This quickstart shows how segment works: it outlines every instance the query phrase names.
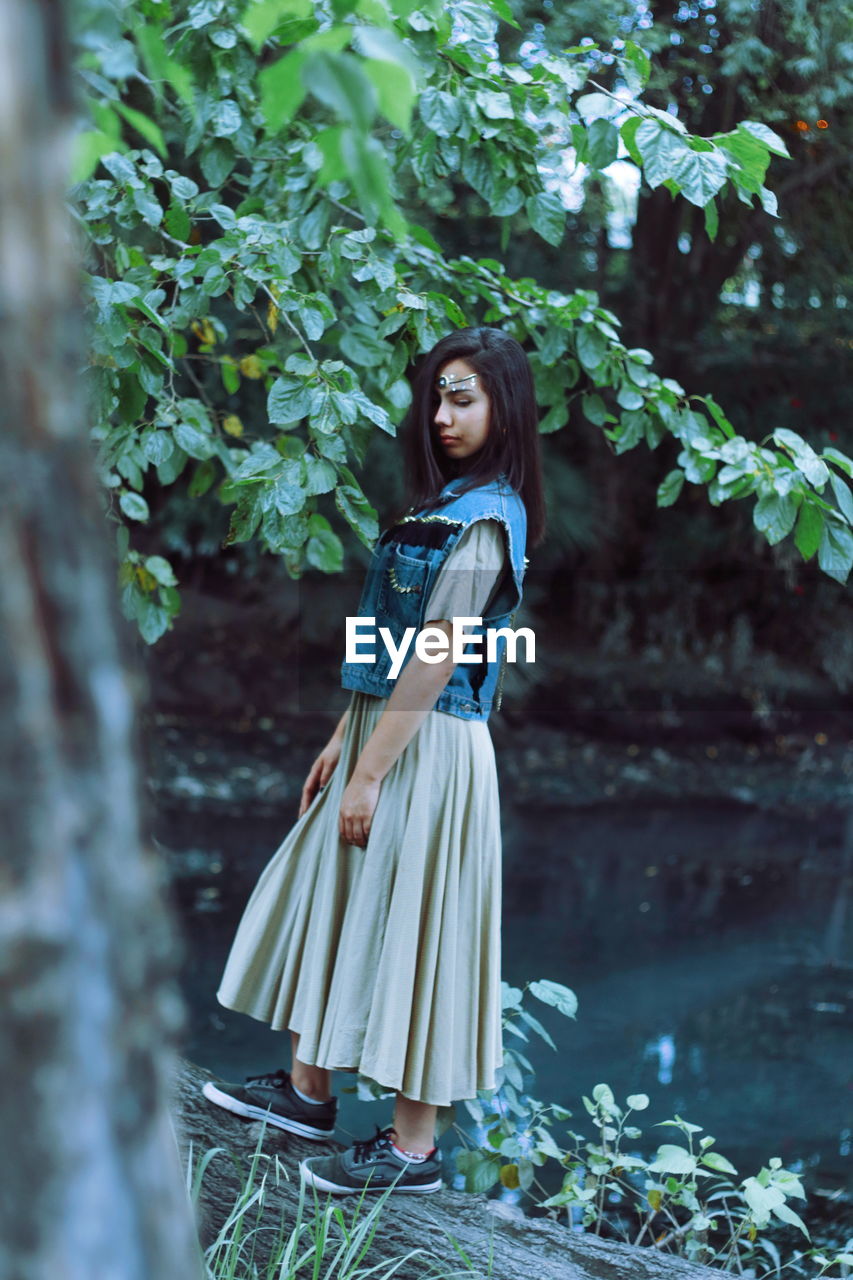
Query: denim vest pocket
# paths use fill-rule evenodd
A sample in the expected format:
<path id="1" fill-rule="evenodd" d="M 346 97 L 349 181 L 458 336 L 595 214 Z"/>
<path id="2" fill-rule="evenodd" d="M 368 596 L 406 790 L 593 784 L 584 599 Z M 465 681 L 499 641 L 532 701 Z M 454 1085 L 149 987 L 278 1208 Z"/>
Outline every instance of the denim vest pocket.
<path id="1" fill-rule="evenodd" d="M 417 626 L 421 610 L 424 602 L 430 565 L 427 560 L 407 555 L 396 548 L 389 557 L 383 573 L 377 600 L 378 612 L 387 616 L 389 622 L 404 626 Z"/>

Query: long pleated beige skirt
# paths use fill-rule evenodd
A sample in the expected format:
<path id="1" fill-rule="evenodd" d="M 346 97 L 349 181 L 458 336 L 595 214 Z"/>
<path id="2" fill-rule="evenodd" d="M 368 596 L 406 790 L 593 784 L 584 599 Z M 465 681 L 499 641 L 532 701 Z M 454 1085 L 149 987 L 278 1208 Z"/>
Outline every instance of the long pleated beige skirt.
<path id="1" fill-rule="evenodd" d="M 432 710 L 383 781 L 366 849 L 344 844 L 337 829 L 341 797 L 361 751 L 386 705 L 385 699 L 356 691 L 352 696 L 339 763 L 328 784 L 293 827 L 260 876 L 240 922 L 217 995 L 220 1003 L 281 1029 L 299 1032 L 299 1059 L 329 1069 L 355 1069 L 380 1084 L 421 1102 L 446 1105 L 495 1087 L 495 1073 L 502 1061 L 500 976 L 501 848 L 498 784 L 492 740 L 486 724 Z"/>

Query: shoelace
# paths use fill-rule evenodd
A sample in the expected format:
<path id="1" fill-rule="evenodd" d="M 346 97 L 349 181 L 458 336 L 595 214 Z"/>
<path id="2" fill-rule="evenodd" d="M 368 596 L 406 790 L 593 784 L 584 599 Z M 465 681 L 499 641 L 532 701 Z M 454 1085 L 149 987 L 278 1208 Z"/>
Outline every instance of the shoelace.
<path id="1" fill-rule="evenodd" d="M 273 1072 L 256 1076 L 252 1076 L 246 1077 L 246 1083 L 256 1082 L 265 1085 L 270 1085 L 275 1088 L 283 1088 L 287 1080 L 287 1074 L 284 1070 L 279 1068 Z"/>
<path id="2" fill-rule="evenodd" d="M 393 1127 L 382 1129 L 377 1124 L 376 1132 L 371 1138 L 363 1140 L 355 1140 L 353 1147 L 353 1163 L 364 1163 L 370 1160 L 378 1153 L 381 1148 L 387 1148 L 390 1144 Z"/>

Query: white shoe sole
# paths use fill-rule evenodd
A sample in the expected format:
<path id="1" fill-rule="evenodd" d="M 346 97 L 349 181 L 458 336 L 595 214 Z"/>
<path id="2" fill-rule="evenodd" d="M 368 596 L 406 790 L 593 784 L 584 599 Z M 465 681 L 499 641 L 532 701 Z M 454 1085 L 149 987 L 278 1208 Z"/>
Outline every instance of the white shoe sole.
<path id="1" fill-rule="evenodd" d="M 320 1191 L 338 1195 L 361 1194 L 365 1192 L 381 1193 L 388 1190 L 388 1186 L 368 1186 L 360 1188 L 346 1187 L 333 1183 L 312 1172 L 303 1160 L 300 1164 L 300 1173 L 303 1180 Z M 393 1187 L 393 1193 L 423 1194 L 441 1190 L 443 1186 L 443 1181 L 439 1178 L 431 1183 L 410 1186 L 400 1185 Z"/>
<path id="2" fill-rule="evenodd" d="M 295 1120 L 287 1119 L 267 1109 L 242 1102 L 219 1090 L 213 1083 L 208 1081 L 203 1086 L 202 1093 L 210 1101 L 228 1111 L 243 1118 L 260 1120 L 313 1141 L 331 1140 L 333 1136 L 333 1130 L 314 1127 Z"/>

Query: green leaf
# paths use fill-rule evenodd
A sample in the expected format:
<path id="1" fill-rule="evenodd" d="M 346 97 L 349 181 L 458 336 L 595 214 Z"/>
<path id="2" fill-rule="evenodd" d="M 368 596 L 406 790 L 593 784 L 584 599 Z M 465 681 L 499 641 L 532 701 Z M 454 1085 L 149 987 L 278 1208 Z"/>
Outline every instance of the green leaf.
<path id="1" fill-rule="evenodd" d="M 784 1193 L 776 1187 L 765 1186 L 755 1176 L 743 1180 L 743 1195 L 756 1220 L 758 1226 L 766 1225 L 772 1210 L 785 1202 Z"/>
<path id="2" fill-rule="evenodd" d="M 139 601 L 136 615 L 140 633 L 147 644 L 153 644 L 169 627 L 169 612 L 160 605 L 149 599 L 143 599 Z"/>
<path id="3" fill-rule="evenodd" d="M 589 164 L 594 168 L 600 170 L 605 168 L 617 159 L 619 146 L 619 132 L 616 127 L 611 121 L 604 119 L 595 119 L 588 128 L 588 149 L 587 156 Z"/>
<path id="4" fill-rule="evenodd" d="M 139 111 L 129 107 L 120 101 L 116 101 L 113 106 L 164 159 L 167 157 L 167 147 L 160 127 L 148 116 Z"/>
<path id="5" fill-rule="evenodd" d="M 636 1111 L 644 1110 L 648 1108 L 650 1100 L 647 1094 L 637 1094 L 635 1095 L 629 1095 L 626 1100 L 628 1107 Z"/>
<path id="6" fill-rule="evenodd" d="M 602 362 L 607 354 L 608 346 L 606 338 L 594 327 L 587 325 L 578 332 L 576 340 L 576 352 L 582 366 L 589 372 L 594 371 Z"/>
<path id="7" fill-rule="evenodd" d="M 203 461 L 195 468 L 187 490 L 188 496 L 193 497 L 203 496 L 212 486 L 216 479 L 217 472 L 213 461 L 209 459 Z"/>
<path id="8" fill-rule="evenodd" d="M 142 54 L 150 79 L 158 85 L 162 82 L 170 83 L 188 108 L 194 110 L 194 82 L 191 70 L 176 59 L 168 55 L 161 30 L 154 23 L 139 23 L 134 30 L 134 38 Z"/>
<path id="9" fill-rule="evenodd" d="M 733 1175 L 737 1175 L 737 1169 L 724 1157 L 719 1153 L 711 1151 L 702 1155 L 700 1159 L 700 1163 L 715 1171 Z"/>
<path id="10" fill-rule="evenodd" d="M 184 242 L 188 241 L 191 231 L 191 220 L 183 207 L 178 204 L 172 203 L 166 212 L 164 219 L 165 228 L 173 237 Z"/>
<path id="11" fill-rule="evenodd" d="M 318 458 L 311 454 L 306 454 L 306 460 L 307 476 L 306 491 L 309 496 L 317 495 L 331 491 L 335 487 L 337 476 L 335 468 L 331 462 L 323 458 Z"/>
<path id="12" fill-rule="evenodd" d="M 715 200 L 712 198 L 704 207 L 704 221 L 706 233 L 711 241 L 715 241 L 717 235 L 719 223 L 718 213 Z"/>
<path id="13" fill-rule="evenodd" d="M 225 181 L 233 170 L 236 161 L 236 157 L 233 147 L 224 140 L 214 140 L 202 150 L 200 161 L 201 170 L 206 181 L 214 188 L 220 187 Z"/>
<path id="14" fill-rule="evenodd" d="M 242 124 L 242 117 L 239 107 L 236 102 L 230 99 L 224 98 L 217 102 L 210 116 L 211 131 L 215 137 L 230 137 L 238 131 Z"/>
<path id="15" fill-rule="evenodd" d="M 157 555 L 152 555 L 145 558 L 144 566 L 152 575 L 158 583 L 164 586 L 177 586 L 177 579 L 170 564 L 164 557 Z"/>
<path id="16" fill-rule="evenodd" d="M 335 500 L 337 508 L 353 529 L 363 544 L 371 550 L 378 536 L 379 528 L 376 513 L 361 490 L 355 485 L 344 485 L 338 487 L 335 492 Z"/>
<path id="17" fill-rule="evenodd" d="M 101 130 L 85 130 L 75 134 L 72 140 L 72 157 L 70 179 L 70 185 L 75 186 L 88 180 L 95 170 L 99 162 L 104 156 L 113 152 L 121 145 L 118 132 L 108 133 Z"/>
<path id="18" fill-rule="evenodd" d="M 148 520 L 150 513 L 147 501 L 140 494 L 125 490 L 121 494 L 119 498 L 119 504 L 122 511 L 128 518 L 141 521 Z"/>
<path id="19" fill-rule="evenodd" d="M 374 336 L 374 334 L 367 326 L 354 324 L 342 335 L 339 344 L 342 354 L 357 367 L 375 368 L 385 363 L 391 354 L 391 348 L 389 344 Z"/>
<path id="20" fill-rule="evenodd" d="M 823 449 L 822 458 L 832 462 L 849 476 L 853 478 L 853 461 L 849 457 L 838 450 L 831 447 Z"/>
<path id="21" fill-rule="evenodd" d="M 304 380 L 291 377 L 278 377 L 269 391 L 267 403 L 267 416 L 272 424 L 286 424 L 299 421 L 309 413 L 310 405 L 311 389 Z"/>
<path id="22" fill-rule="evenodd" d="M 805 560 L 809 560 L 815 553 L 820 545 L 823 532 L 824 520 L 824 514 L 816 505 L 804 499 L 800 509 L 794 535 L 795 544 Z"/>
<path id="23" fill-rule="evenodd" d="M 782 445 L 793 457 L 799 470 L 803 473 L 812 485 L 820 488 L 831 475 L 826 465 L 803 438 L 796 433 L 786 428 L 777 428 L 772 434 L 772 439 L 777 443 Z"/>
<path id="24" fill-rule="evenodd" d="M 305 553 L 308 563 L 314 567 L 326 573 L 339 572 L 343 564 L 343 546 L 338 536 L 329 528 L 315 530 L 307 541 Z"/>
<path id="25" fill-rule="evenodd" d="M 516 214 L 524 203 L 524 193 L 519 186 L 502 187 L 493 198 L 491 211 L 493 218 L 511 218 L 512 214 Z"/>
<path id="26" fill-rule="evenodd" d="M 188 455 L 197 459 L 203 460 L 211 457 L 215 451 L 215 444 L 212 438 L 194 426 L 187 423 L 178 423 L 174 429 L 174 437 L 176 442 Z"/>
<path id="27" fill-rule="evenodd" d="M 258 78 L 260 89 L 261 111 L 269 132 L 275 133 L 291 120 L 305 98 L 307 90 L 301 76 L 306 54 L 297 47 L 275 62 L 259 71 Z"/>
<path id="28" fill-rule="evenodd" d="M 687 139 L 663 125 L 659 119 L 646 119 L 639 127 L 636 134 L 636 143 L 642 155 L 646 180 L 654 188 L 669 181 L 676 183 L 687 200 L 700 207 L 704 207 L 726 182 L 728 169 L 725 155 L 715 147 L 712 151 L 692 149 Z"/>
<path id="29" fill-rule="evenodd" d="M 642 394 L 629 384 L 622 383 L 619 388 L 617 395 L 617 402 L 621 408 L 628 410 L 637 410 L 643 407 L 645 400 Z"/>
<path id="30" fill-rule="evenodd" d="M 624 109 L 625 104 L 608 94 L 594 92 L 581 96 L 576 100 L 575 105 L 584 122 L 588 125 L 598 119 L 611 119 L 620 114 Z"/>
<path id="31" fill-rule="evenodd" d="M 483 89 L 476 91 L 474 97 L 477 105 L 487 119 L 513 119 L 515 115 L 509 93 Z"/>
<path id="32" fill-rule="evenodd" d="M 785 1204 L 774 1205 L 771 1212 L 782 1221 L 795 1226 L 805 1235 L 807 1239 L 811 1239 L 809 1232 L 803 1221 L 795 1211 Z"/>
<path id="33" fill-rule="evenodd" d="M 369 222 L 380 218 L 398 241 L 406 235 L 406 225 L 390 197 L 392 179 L 388 165 L 388 156 L 378 139 L 365 136 L 351 128 L 345 128 L 341 136 L 341 153 L 347 168 L 348 176 L 362 205 L 362 212 Z"/>
<path id="34" fill-rule="evenodd" d="M 568 422 L 568 406 L 564 401 L 552 406 L 546 413 L 540 421 L 538 429 L 541 434 L 549 434 L 562 428 Z"/>
<path id="35" fill-rule="evenodd" d="M 726 159 L 720 151 L 700 151 L 690 150 L 679 162 L 673 176 L 678 183 L 685 198 L 692 204 L 704 208 L 725 184 L 728 174 Z"/>
<path id="36" fill-rule="evenodd" d="M 845 585 L 853 563 L 853 532 L 850 528 L 831 518 L 826 518 L 818 552 L 818 562 L 821 569 L 831 577 Z"/>
<path id="37" fill-rule="evenodd" d="M 597 426 L 603 426 L 610 418 L 604 401 L 600 395 L 593 393 L 583 395 L 581 403 L 584 414 L 589 422 Z"/>
<path id="38" fill-rule="evenodd" d="M 675 167 L 683 158 L 689 149 L 684 139 L 665 126 L 657 119 L 649 118 L 642 121 L 635 134 L 635 142 L 643 161 L 644 175 L 650 187 L 654 188 L 673 176 Z"/>
<path id="39" fill-rule="evenodd" d="M 368 132 L 375 116 L 377 101 L 376 90 L 354 57 L 346 53 L 317 52 L 310 55 L 302 70 L 303 82 L 313 96 L 336 113 L 341 120 L 350 124 L 363 134 Z"/>
<path id="40" fill-rule="evenodd" d="M 462 163 L 462 173 L 465 179 L 471 186 L 488 204 L 494 199 L 498 179 L 488 153 L 484 147 L 478 145 L 467 148 Z"/>
<path id="41" fill-rule="evenodd" d="M 794 527 L 799 503 L 798 498 L 791 494 L 780 495 L 773 493 L 759 498 L 753 512 L 753 521 L 755 528 L 764 533 L 769 543 L 774 545 L 783 539 Z"/>
<path id="42" fill-rule="evenodd" d="M 541 980 L 530 983 L 529 990 L 531 994 L 545 1004 L 555 1008 L 565 1016 L 572 1018 L 576 1017 L 578 1002 L 575 993 L 570 989 L 559 983 L 549 980 Z"/>
<path id="43" fill-rule="evenodd" d="M 565 231 L 566 213 L 561 200 L 553 194 L 542 192 L 527 199 L 525 207 L 528 218 L 535 231 L 550 244 L 558 247 L 561 242 Z"/>
<path id="44" fill-rule="evenodd" d="M 853 524 L 853 495 L 847 483 L 841 477 L 830 471 L 830 482 L 840 509 L 849 523 Z"/>
<path id="45" fill-rule="evenodd" d="M 628 86 L 631 91 L 635 93 L 642 89 L 648 80 L 651 69 L 651 63 L 649 57 L 643 49 L 632 40 L 627 40 L 622 55 L 622 60 L 626 65 L 625 70 L 629 67 L 633 69 L 635 76 L 633 83 L 629 81 Z"/>
<path id="46" fill-rule="evenodd" d="M 476 1150 L 458 1152 L 456 1156 L 458 1170 L 465 1176 L 465 1187 L 466 1191 L 480 1194 L 487 1191 L 499 1181 L 501 1160 L 497 1155 L 491 1158 Z"/>
<path id="47" fill-rule="evenodd" d="M 154 430 L 144 435 L 142 443 L 142 449 L 146 459 L 156 466 L 165 461 L 173 452 L 175 447 L 172 437 L 168 432 L 161 430 Z"/>
<path id="48" fill-rule="evenodd" d="M 697 1165 L 697 1158 L 684 1148 L 670 1144 L 663 1144 L 658 1148 L 656 1160 L 648 1165 L 649 1171 L 669 1173 L 679 1175 L 692 1173 Z"/>
<path id="49" fill-rule="evenodd" d="M 461 124 L 461 112 L 458 100 L 451 94 L 445 91 L 429 88 L 421 95 L 418 106 L 421 118 L 428 128 L 441 137 L 450 138 L 459 131 Z"/>
<path id="50" fill-rule="evenodd" d="M 181 448 L 174 446 L 170 453 L 157 467 L 157 473 L 160 483 L 164 485 L 172 484 L 182 472 L 188 460 L 188 454 Z"/>
<path id="51" fill-rule="evenodd" d="M 620 134 L 631 158 L 638 166 L 642 167 L 643 159 L 636 142 L 636 134 L 643 121 L 641 117 L 633 114 L 620 126 Z"/>
<path id="52" fill-rule="evenodd" d="M 410 132 L 413 107 L 416 99 L 416 87 L 409 72 L 403 67 L 389 61 L 369 60 L 364 63 L 364 70 L 377 91 L 378 106 L 381 113 L 388 121 L 406 133 Z"/>
<path id="53" fill-rule="evenodd" d="M 727 134 L 715 135 L 715 139 L 726 154 L 732 157 L 737 167 L 733 177 L 736 182 L 747 191 L 755 193 L 759 192 L 764 181 L 770 158 L 766 148 L 749 132 L 737 129 Z"/>
<path id="54" fill-rule="evenodd" d="M 627 410 L 621 414 L 619 427 L 607 432 L 608 436 L 614 440 L 616 454 L 621 454 L 636 447 L 643 439 L 645 435 L 647 416 L 643 411 L 635 410 Z"/>
<path id="55" fill-rule="evenodd" d="M 283 21 L 290 19 L 304 19 L 313 16 L 313 0 L 254 0 L 246 9 L 241 19 L 242 25 L 257 53 L 268 38 Z"/>
<path id="56" fill-rule="evenodd" d="M 778 135 L 765 125 L 759 122 L 749 121 L 740 121 L 737 128 L 745 130 L 764 143 L 768 150 L 779 156 L 790 158 L 790 154 L 784 142 Z"/>
<path id="57" fill-rule="evenodd" d="M 244 542 L 249 540 L 255 532 L 262 518 L 262 507 L 257 492 L 251 491 L 240 495 L 236 506 L 231 515 L 228 533 L 225 541 L 227 546 L 234 542 Z"/>
<path id="58" fill-rule="evenodd" d="M 612 1113 L 616 1106 L 613 1092 L 610 1086 L 605 1083 L 599 1083 L 594 1086 L 592 1093 L 593 1100 L 605 1112 Z"/>
<path id="59" fill-rule="evenodd" d="M 556 1045 L 551 1035 L 541 1023 L 526 1009 L 520 1007 L 519 1015 L 526 1025 L 548 1044 L 553 1049 L 556 1051 Z"/>
<path id="60" fill-rule="evenodd" d="M 666 507 L 673 505 L 679 496 L 685 480 L 685 473 L 678 468 L 669 472 L 657 488 L 657 506 Z"/>

